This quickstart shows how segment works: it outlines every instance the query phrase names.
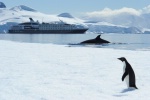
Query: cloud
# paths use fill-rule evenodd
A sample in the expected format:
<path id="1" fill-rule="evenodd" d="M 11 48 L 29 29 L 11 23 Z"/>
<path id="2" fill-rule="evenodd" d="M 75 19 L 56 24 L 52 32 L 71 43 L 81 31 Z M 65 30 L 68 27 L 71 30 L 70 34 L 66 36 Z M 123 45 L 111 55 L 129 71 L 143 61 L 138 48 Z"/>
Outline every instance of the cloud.
<path id="1" fill-rule="evenodd" d="M 124 7 L 120 9 L 117 9 L 113 10 L 109 8 L 106 8 L 100 11 L 87 12 L 83 18 L 84 19 L 87 21 L 85 22 L 96 23 L 104 22 L 116 25 L 127 26 L 133 27 L 144 28 L 150 28 L 150 17 L 149 19 L 150 15 L 150 4 L 149 6 L 136 10 L 138 9 Z"/>
<path id="2" fill-rule="evenodd" d="M 141 11 L 143 14 L 146 13 L 150 13 L 150 5 L 146 6 L 148 7 L 144 7 Z"/>
<path id="3" fill-rule="evenodd" d="M 87 11 L 86 16 L 91 17 L 111 17 L 123 14 L 127 14 L 134 15 L 138 16 L 141 15 L 141 11 L 140 10 L 132 9 L 134 8 L 129 8 L 123 7 L 125 8 L 117 9 L 113 10 L 109 8 L 106 8 L 100 11 L 88 12 Z"/>

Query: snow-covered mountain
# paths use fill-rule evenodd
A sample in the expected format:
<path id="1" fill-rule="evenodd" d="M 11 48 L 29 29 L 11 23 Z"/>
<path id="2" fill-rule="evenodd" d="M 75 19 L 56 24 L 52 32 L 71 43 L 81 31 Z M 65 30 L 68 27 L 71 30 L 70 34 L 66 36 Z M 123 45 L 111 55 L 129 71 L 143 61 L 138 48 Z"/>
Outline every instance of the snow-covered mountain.
<path id="1" fill-rule="evenodd" d="M 150 6 L 144 8 L 140 10 L 136 10 L 132 8 L 124 8 L 117 10 L 112 10 L 108 8 L 103 9 L 105 10 L 87 13 L 84 17 L 80 18 L 73 17 L 71 14 L 67 13 L 62 13 L 58 15 L 51 15 L 42 13 L 36 10 L 31 8 L 24 5 L 16 6 L 9 9 L 10 8 L 4 8 L 6 7 L 4 3 L 0 2 L 0 33 L 2 33 L 7 32 L 7 31 L 12 25 L 20 23 L 29 21 L 29 17 L 32 17 L 35 21 L 44 22 L 60 21 L 60 20 L 70 24 L 75 24 L 88 26 L 89 28 L 90 29 L 86 32 L 106 33 L 150 33 Z M 3 6 L 3 7 L 1 6 L 2 4 Z"/>
<path id="2" fill-rule="evenodd" d="M 87 13 L 86 14 L 83 18 L 83 19 L 88 20 L 87 23 L 92 23 L 96 24 L 104 22 L 106 23 L 113 24 L 113 26 L 111 27 L 111 25 L 105 25 L 105 27 L 109 26 L 110 27 L 113 28 L 115 24 L 115 27 L 116 25 L 118 29 L 119 26 L 130 29 L 131 27 L 134 33 L 134 31 L 140 32 L 140 31 L 144 33 L 144 31 L 149 31 L 150 29 L 150 5 L 146 7 L 138 10 L 131 8 L 125 8 L 117 9 L 113 10 L 109 8 L 106 8 L 100 11 L 96 11 Z M 101 26 L 100 24 L 101 29 L 104 25 L 102 25 L 102 27 Z M 97 24 L 95 28 L 97 29 Z M 93 25 L 92 27 L 94 27 Z"/>
<path id="3" fill-rule="evenodd" d="M 35 21 L 44 22 L 49 22 L 60 21 L 60 20 L 69 24 L 74 24 L 81 25 L 87 27 L 83 22 L 84 21 L 80 19 L 72 16 L 72 15 L 68 13 L 64 13 L 57 15 L 50 15 L 39 12 L 29 7 L 22 5 L 18 6 L 8 9 L 9 8 L 0 8 L 0 33 L 4 33 L 8 31 L 9 28 L 13 25 L 24 22 L 28 22 L 29 21 L 29 17 L 32 17 Z"/>

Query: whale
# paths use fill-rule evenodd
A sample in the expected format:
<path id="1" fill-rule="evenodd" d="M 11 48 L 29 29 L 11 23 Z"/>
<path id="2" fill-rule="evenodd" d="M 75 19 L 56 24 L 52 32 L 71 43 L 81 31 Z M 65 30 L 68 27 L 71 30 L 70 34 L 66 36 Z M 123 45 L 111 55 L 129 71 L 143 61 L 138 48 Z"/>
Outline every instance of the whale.
<path id="1" fill-rule="evenodd" d="M 92 39 L 86 40 L 80 43 L 81 44 L 97 44 L 110 43 L 109 41 L 105 40 L 100 37 L 102 35 L 98 35 L 96 38 Z"/>

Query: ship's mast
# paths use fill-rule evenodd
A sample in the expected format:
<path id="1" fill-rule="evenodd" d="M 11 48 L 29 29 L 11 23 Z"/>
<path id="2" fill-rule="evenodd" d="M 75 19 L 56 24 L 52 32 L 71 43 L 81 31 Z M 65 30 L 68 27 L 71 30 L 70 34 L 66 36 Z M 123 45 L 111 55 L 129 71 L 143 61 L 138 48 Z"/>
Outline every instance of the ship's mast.
<path id="1" fill-rule="evenodd" d="M 30 22 L 34 22 L 35 21 L 31 18 L 29 18 L 30 20 Z"/>

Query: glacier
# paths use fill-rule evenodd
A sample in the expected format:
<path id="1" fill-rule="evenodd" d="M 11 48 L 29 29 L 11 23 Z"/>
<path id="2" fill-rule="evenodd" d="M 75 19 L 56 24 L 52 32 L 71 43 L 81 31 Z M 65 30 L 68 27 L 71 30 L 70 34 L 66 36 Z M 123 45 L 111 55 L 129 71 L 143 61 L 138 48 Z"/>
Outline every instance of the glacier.
<path id="1" fill-rule="evenodd" d="M 150 14 L 150 5 L 148 5 L 148 6 L 141 9 L 136 9 L 124 7 L 119 9 L 115 9 L 105 8 L 104 9 L 99 11 L 88 12 L 82 17 L 86 20 L 88 20 L 88 22 L 98 23 L 105 22 L 112 24 L 118 27 L 119 26 L 127 27 L 128 28 L 133 28 L 134 26 L 136 32 L 137 30 L 137 29 L 141 31 L 140 33 L 144 33 L 145 31 L 149 32 L 150 26 L 150 18 L 149 20 Z"/>

